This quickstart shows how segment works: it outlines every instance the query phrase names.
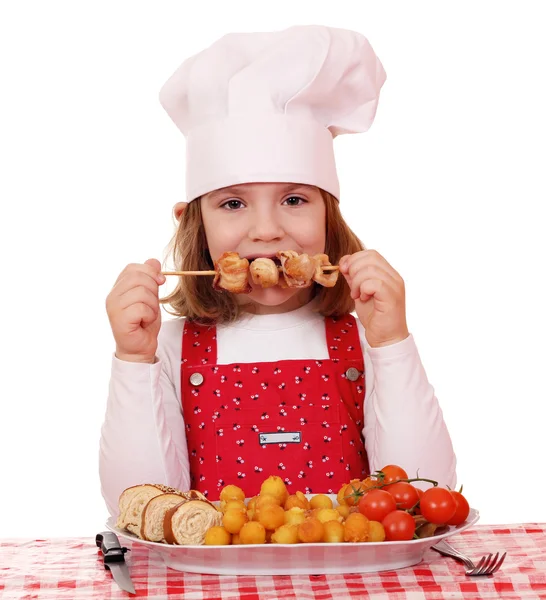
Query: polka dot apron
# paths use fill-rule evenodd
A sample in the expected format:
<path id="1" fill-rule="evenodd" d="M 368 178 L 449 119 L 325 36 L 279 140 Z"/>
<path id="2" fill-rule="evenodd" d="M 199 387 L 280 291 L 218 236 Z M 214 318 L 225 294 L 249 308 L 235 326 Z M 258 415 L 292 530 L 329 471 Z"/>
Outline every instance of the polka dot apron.
<path id="1" fill-rule="evenodd" d="M 257 494 L 264 479 L 271 475 L 278 475 L 283 479 L 291 493 L 300 490 L 306 493 L 337 493 L 342 484 L 356 478 L 362 479 L 370 473 L 362 435 L 365 388 L 364 363 L 355 317 L 348 315 L 341 318 L 325 318 L 329 360 L 295 360 L 217 365 L 216 326 L 205 326 L 186 320 L 183 332 L 181 376 L 182 401 L 188 447 L 192 488 L 201 491 L 211 500 L 217 500 L 223 485 L 234 484 L 244 489 L 247 498 Z"/>

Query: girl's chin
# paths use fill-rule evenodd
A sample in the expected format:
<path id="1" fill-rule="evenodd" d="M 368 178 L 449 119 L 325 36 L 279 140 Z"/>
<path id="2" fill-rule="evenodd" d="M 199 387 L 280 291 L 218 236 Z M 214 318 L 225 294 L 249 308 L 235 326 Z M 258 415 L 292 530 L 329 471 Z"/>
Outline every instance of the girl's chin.
<path id="1" fill-rule="evenodd" d="M 278 286 L 272 286 L 274 287 L 266 288 L 257 287 L 252 289 L 252 292 L 246 296 L 255 302 L 269 306 L 273 306 L 284 303 L 289 299 L 301 292 L 301 290 L 292 288 L 282 288 Z"/>
<path id="2" fill-rule="evenodd" d="M 266 306 L 279 306 L 293 299 L 295 301 L 297 300 L 299 305 L 305 304 L 310 297 L 311 288 L 300 289 L 296 288 L 282 288 L 278 286 L 267 288 L 257 287 L 244 297 L 254 303 Z"/>

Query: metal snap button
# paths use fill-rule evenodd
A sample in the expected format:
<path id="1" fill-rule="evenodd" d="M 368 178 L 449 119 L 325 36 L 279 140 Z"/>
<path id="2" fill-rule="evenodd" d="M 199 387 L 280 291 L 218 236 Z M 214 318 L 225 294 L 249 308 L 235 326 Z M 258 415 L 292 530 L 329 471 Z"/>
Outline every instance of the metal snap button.
<path id="1" fill-rule="evenodd" d="M 198 372 L 194 372 L 190 377 L 190 383 L 194 386 L 198 386 L 202 384 L 204 380 L 204 378 L 202 374 Z"/>
<path id="2" fill-rule="evenodd" d="M 358 369 L 354 367 L 349 367 L 351 368 L 348 368 L 345 374 L 347 379 L 350 381 L 356 381 L 360 376 L 361 375 Z"/>

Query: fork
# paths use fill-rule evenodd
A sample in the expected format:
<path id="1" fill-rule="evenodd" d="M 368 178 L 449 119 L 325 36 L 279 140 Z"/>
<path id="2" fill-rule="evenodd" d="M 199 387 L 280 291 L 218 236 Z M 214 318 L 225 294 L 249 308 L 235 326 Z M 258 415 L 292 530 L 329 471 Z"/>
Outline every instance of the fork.
<path id="1" fill-rule="evenodd" d="M 500 568 L 506 556 L 506 552 L 499 558 L 498 552 L 493 556 L 492 554 L 484 555 L 476 566 L 469 558 L 458 551 L 443 540 L 431 547 L 432 549 L 445 556 L 451 557 L 464 563 L 467 568 L 465 572 L 467 576 L 490 576 L 497 572 Z"/>

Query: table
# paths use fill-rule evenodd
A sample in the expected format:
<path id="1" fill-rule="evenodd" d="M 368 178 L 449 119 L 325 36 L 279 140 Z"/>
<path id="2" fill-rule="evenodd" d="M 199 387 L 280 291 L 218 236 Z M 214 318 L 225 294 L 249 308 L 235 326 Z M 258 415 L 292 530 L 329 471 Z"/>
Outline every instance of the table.
<path id="1" fill-rule="evenodd" d="M 500 598 L 520 599 L 529 598 L 546 598 L 546 524 L 526 524 L 494 526 L 479 525 L 450 538 L 451 545 L 473 557 L 480 557 L 486 552 L 506 551 L 508 555 L 500 571 L 491 578 L 467 578 L 464 573 L 464 566 L 431 550 L 426 553 L 424 562 L 414 567 L 378 573 L 317 576 L 250 576 L 240 577 L 203 575 L 178 572 L 165 567 L 161 559 L 136 543 L 126 557 L 138 598 L 218 599 L 241 598 L 246 600 L 295 598 L 299 600 L 361 598 L 406 600 L 463 598 L 467 599 Z M 40 599 L 63 600 L 104 600 L 135 597 L 119 589 L 103 566 L 99 549 L 92 538 L 41 539 L 0 539 L 0 600 Z"/>

